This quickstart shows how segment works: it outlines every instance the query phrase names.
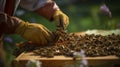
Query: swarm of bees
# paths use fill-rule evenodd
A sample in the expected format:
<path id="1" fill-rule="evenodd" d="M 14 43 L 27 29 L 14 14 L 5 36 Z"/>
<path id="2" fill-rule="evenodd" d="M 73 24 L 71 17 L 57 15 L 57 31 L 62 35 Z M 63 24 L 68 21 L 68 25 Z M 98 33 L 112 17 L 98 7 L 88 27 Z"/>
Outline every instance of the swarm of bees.
<path id="1" fill-rule="evenodd" d="M 107 35 L 105 36 L 101 35 L 97 35 L 91 34 L 90 35 L 86 34 L 84 36 L 80 35 L 79 36 L 74 34 L 75 33 L 69 34 L 68 34 L 64 31 L 60 32 L 56 32 L 59 34 L 57 35 L 60 35 L 58 40 L 56 40 L 58 41 L 53 44 L 55 45 L 43 47 L 32 47 L 32 49 L 30 45 L 29 48 L 30 48 L 29 50 L 27 45 L 27 50 L 24 46 L 23 50 L 24 48 L 24 51 L 32 51 L 36 54 L 41 56 L 42 57 L 46 57 L 51 58 L 55 56 L 63 55 L 69 57 L 73 57 L 74 52 L 80 52 L 81 50 L 81 49 L 85 51 L 85 55 L 89 57 L 104 56 L 111 55 L 115 55 L 120 57 L 120 34 L 116 35 L 116 34 Z"/>

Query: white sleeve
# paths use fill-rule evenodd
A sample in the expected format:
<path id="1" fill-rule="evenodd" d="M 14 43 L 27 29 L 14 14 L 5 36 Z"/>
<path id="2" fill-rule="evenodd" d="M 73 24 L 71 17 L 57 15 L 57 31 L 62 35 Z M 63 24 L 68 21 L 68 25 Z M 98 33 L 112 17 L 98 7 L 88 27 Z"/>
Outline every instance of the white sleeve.
<path id="1" fill-rule="evenodd" d="M 45 3 L 51 2 L 53 0 L 21 0 L 20 3 L 20 5 L 21 7 L 31 11 L 33 11 L 45 5 Z"/>

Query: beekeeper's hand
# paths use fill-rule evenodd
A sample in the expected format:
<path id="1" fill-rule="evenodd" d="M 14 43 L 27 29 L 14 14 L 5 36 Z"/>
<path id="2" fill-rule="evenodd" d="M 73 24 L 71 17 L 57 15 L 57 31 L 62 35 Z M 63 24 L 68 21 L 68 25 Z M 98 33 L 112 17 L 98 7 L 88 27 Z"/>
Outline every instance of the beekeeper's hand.
<path id="1" fill-rule="evenodd" d="M 60 10 L 56 10 L 54 14 L 53 15 L 53 20 L 55 21 L 57 28 L 61 28 L 65 30 L 67 27 L 69 23 L 69 17 Z"/>
<path id="2" fill-rule="evenodd" d="M 54 36 L 52 32 L 47 29 L 47 28 L 40 24 L 30 23 L 22 21 L 21 21 L 19 25 L 16 29 L 15 33 L 21 35 L 21 36 L 29 41 L 31 41 L 33 43 L 39 45 L 37 46 L 46 45 L 53 41 L 55 36 Z"/>

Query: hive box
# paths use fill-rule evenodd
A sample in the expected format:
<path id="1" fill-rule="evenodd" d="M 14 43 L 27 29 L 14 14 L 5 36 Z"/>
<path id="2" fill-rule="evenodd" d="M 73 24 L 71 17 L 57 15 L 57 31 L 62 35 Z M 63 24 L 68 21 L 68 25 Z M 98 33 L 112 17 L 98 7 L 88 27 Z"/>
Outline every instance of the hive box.
<path id="1" fill-rule="evenodd" d="M 13 62 L 14 67 L 26 67 L 26 62 L 27 64 L 28 60 L 32 59 L 39 60 L 41 63 L 42 61 L 41 67 L 79 67 L 81 66 L 77 66 L 76 63 L 77 62 L 81 60 L 81 58 L 79 58 L 75 61 L 74 59 L 73 61 L 73 58 L 61 56 L 56 56 L 53 58 L 47 58 L 41 57 L 38 55 L 36 55 L 32 52 L 30 52 L 26 53 L 24 52 L 20 54 Z M 84 58 L 88 61 L 88 67 L 120 67 L 120 58 L 115 56 L 106 56 L 102 57 L 88 57 Z M 106 35 L 114 33 L 120 33 L 120 31 L 118 30 L 112 31 L 114 30 L 110 31 L 93 30 L 91 31 L 87 31 L 82 33 L 80 32 L 76 33 L 77 35 L 92 34 L 99 34 Z"/>
<path id="2" fill-rule="evenodd" d="M 40 57 L 39 55 L 35 55 L 33 52 L 28 52 L 26 53 L 24 52 L 18 56 L 14 61 L 13 63 L 14 67 L 26 67 L 26 62 L 27 64 L 28 60 L 32 59 L 39 60 L 41 63 L 42 61 L 41 67 L 80 67 L 76 65 L 76 61 L 77 63 L 78 61 L 82 59 L 80 58 L 76 59 L 78 60 L 73 60 L 73 58 L 61 56 L 55 56 L 54 58 L 50 58 Z M 105 56 L 103 57 L 87 57 L 85 58 L 88 62 L 89 67 L 120 67 L 120 58 L 119 58 L 115 56 Z"/>

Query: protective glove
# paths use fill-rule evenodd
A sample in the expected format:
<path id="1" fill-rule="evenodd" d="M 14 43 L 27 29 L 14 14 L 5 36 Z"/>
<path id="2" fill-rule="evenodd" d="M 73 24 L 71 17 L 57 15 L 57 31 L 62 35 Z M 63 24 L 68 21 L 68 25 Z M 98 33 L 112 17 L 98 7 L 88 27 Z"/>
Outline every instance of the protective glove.
<path id="1" fill-rule="evenodd" d="M 66 29 L 69 23 L 69 17 L 66 15 L 60 10 L 56 10 L 53 15 L 53 20 L 54 20 L 57 27 L 58 28 L 62 28 L 64 31 Z"/>
<path id="2" fill-rule="evenodd" d="M 42 45 L 47 45 L 53 41 L 55 37 L 53 33 L 47 29 L 47 28 L 40 24 L 30 23 L 22 21 L 21 21 L 19 25 L 16 29 L 15 33 L 21 35 L 21 36 L 29 41 L 31 41 L 33 43 L 41 46 Z"/>

